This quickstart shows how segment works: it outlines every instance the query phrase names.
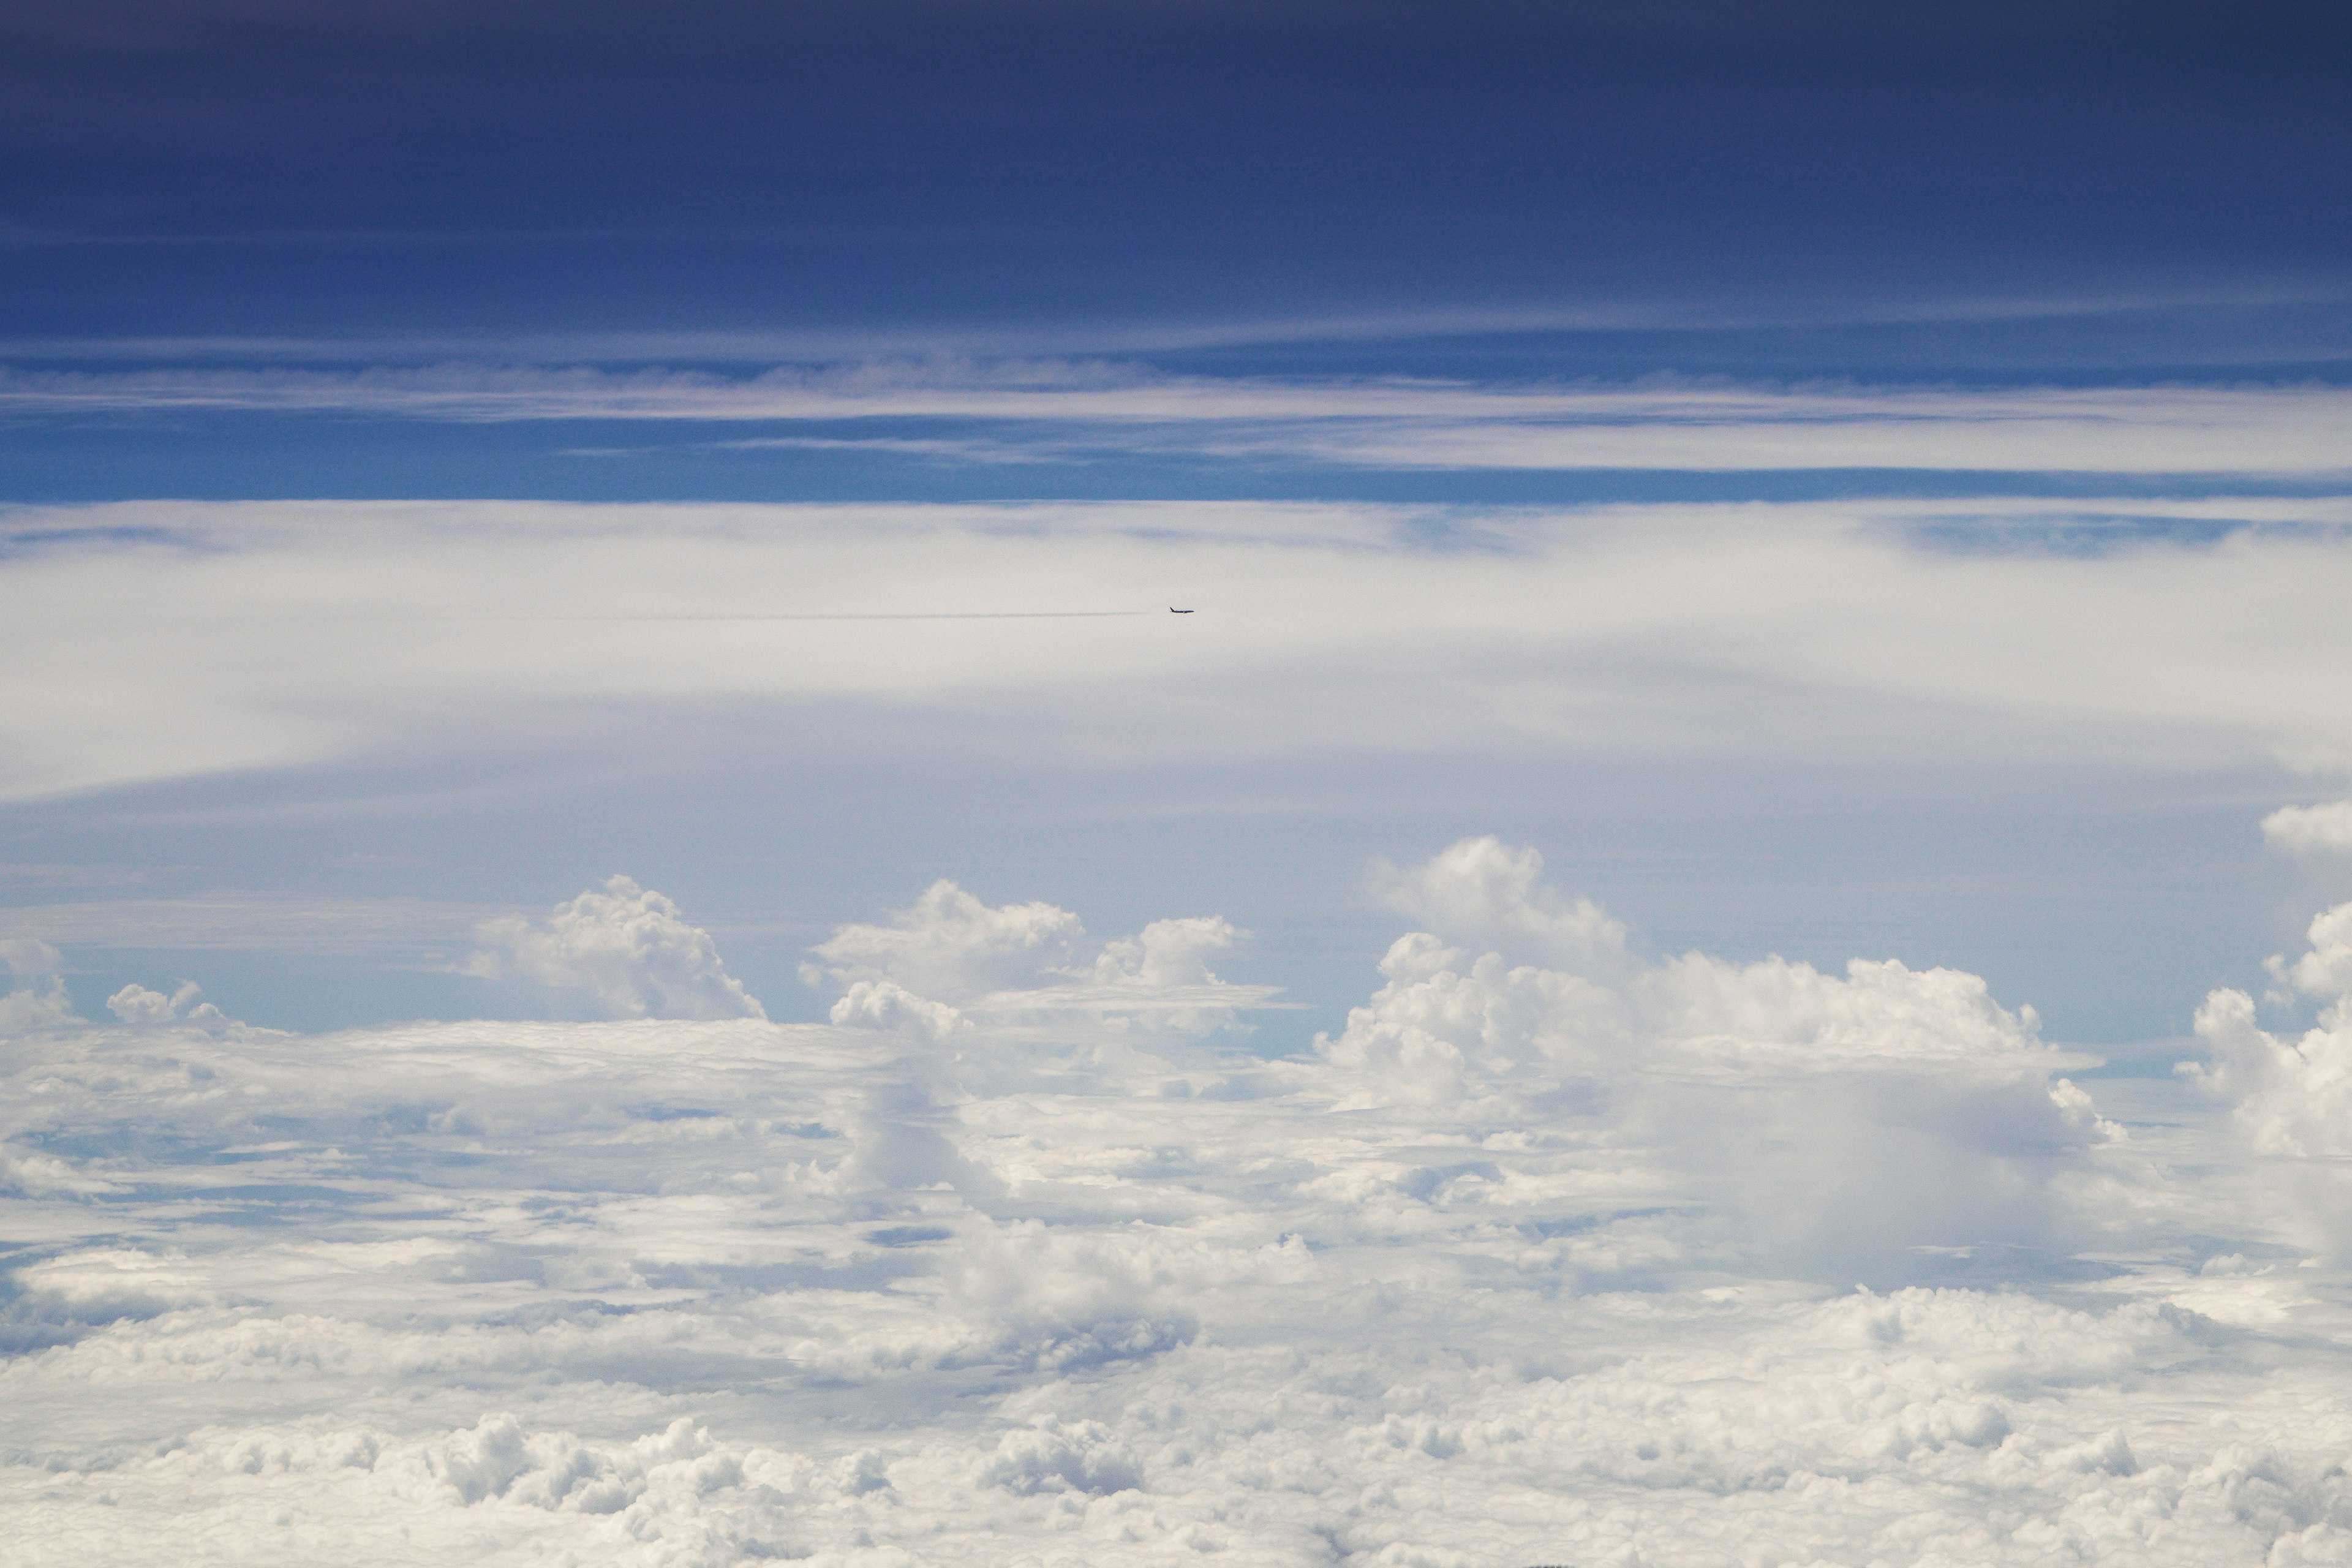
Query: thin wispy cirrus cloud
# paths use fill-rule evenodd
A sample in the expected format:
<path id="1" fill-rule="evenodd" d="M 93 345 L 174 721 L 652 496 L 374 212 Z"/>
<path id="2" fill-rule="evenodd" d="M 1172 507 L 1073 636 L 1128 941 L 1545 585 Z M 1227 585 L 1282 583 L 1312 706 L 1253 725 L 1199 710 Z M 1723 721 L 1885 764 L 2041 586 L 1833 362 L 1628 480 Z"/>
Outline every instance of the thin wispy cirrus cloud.
<path id="1" fill-rule="evenodd" d="M 1046 450 L 1136 449 L 1402 468 L 1606 468 L 1717 470 L 1902 468 L 2173 474 L 2342 475 L 2347 468 L 2336 437 L 2347 416 L 2347 394 L 2328 384 L 1957 388 L 1654 380 L 1623 384 L 1496 384 L 1394 377 L 1329 380 L 1181 376 L 1116 361 L 884 361 L 775 370 L 744 378 L 677 370 L 459 364 L 335 372 L 300 369 L 104 372 L 9 371 L 0 377 L 0 412 L 22 416 L 187 413 L 351 415 L 443 422 L 610 421 L 771 423 L 919 419 L 1038 426 Z M 1025 441 L 996 436 L 984 460 L 1017 461 Z M 908 438 L 877 432 L 878 451 Z"/>

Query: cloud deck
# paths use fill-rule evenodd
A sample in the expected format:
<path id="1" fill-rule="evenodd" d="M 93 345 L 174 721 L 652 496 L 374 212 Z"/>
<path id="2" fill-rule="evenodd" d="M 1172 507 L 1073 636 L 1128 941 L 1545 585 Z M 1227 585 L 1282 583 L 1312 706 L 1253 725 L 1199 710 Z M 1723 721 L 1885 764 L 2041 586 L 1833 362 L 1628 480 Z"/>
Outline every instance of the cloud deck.
<path id="1" fill-rule="evenodd" d="M 950 885 L 818 949 L 820 984 L 906 997 L 822 1026 L 758 1019 L 409 1026 L 311 1037 L 253 1029 L 143 988 L 118 998 L 121 1027 L 80 1024 L 22 945 L 8 1050 L 5 1496 L 17 1561 L 729 1563 L 766 1556 L 847 1563 L 2328 1563 L 2352 1552 L 2343 1311 L 2305 1257 L 2312 1210 L 2254 1160 L 2342 1032 L 2262 1046 L 2232 1015 L 2209 1026 L 2241 1075 L 2164 1118 L 2122 1126 L 2063 1075 L 2078 1063 L 1965 974 L 1860 963 L 1843 977 L 1796 965 L 1641 957 L 1605 913 L 1552 889 L 1533 854 L 1475 839 L 1391 880 L 1391 901 L 1432 930 L 1399 939 L 1378 992 L 1309 1058 L 1269 1061 L 1235 1047 L 1254 992 L 1206 969 L 1232 931 L 1202 919 L 1101 944 L 1051 905 L 989 907 Z M 621 879 L 540 923 L 485 928 L 500 953 L 583 963 L 579 986 L 692 983 L 719 1014 L 749 1009 L 673 905 Z"/>

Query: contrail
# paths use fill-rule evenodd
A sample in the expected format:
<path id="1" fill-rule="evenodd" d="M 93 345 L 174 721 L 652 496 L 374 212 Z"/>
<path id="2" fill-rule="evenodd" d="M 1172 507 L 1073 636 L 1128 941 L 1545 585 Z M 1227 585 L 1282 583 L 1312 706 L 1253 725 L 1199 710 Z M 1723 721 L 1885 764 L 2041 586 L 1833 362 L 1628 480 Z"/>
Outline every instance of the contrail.
<path id="1" fill-rule="evenodd" d="M 1133 610 L 1099 610 L 1096 611 L 800 613 L 694 613 L 668 614 L 476 616 L 416 616 L 427 618 L 537 621 L 814 621 L 1036 619 L 1046 618 L 1103 618 L 1144 616 L 1154 612 Z"/>
<path id="2" fill-rule="evenodd" d="M 915 621 L 1139 617 L 1153 616 L 1159 612 L 1139 610 L 958 612 L 586 614 L 519 614 L 448 612 L 350 611 L 277 611 L 256 609 L 224 611 L 202 616 L 204 619 L 251 616 L 288 619 L 323 619 L 380 621 L 543 623 Z"/>

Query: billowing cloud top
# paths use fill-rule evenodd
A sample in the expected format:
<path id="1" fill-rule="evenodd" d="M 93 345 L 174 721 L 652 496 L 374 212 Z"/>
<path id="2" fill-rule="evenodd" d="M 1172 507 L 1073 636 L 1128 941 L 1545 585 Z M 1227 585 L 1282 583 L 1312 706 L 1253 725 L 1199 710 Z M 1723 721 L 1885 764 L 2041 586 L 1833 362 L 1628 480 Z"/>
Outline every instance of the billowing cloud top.
<path id="1" fill-rule="evenodd" d="M 518 978 L 551 987 L 583 990 L 616 1016 L 677 1018 L 765 1017 L 761 1005 L 723 967 L 709 932 L 686 922 L 672 900 L 619 875 L 555 909 L 543 922 L 509 917 L 484 923 L 467 972 L 490 979 Z"/>
<path id="2" fill-rule="evenodd" d="M 52 1006 L 58 955 L 23 945 L 1 1063 L 0 1184 L 23 1245 L 7 1262 L 0 1485 L 21 1561 L 313 1562 L 320 1552 L 646 1563 L 1161 1562 L 1206 1552 L 1257 1563 L 1843 1562 L 2325 1563 L 2352 1549 L 2337 1405 L 2352 1389 L 2336 1310 L 2352 905 L 2324 913 L 2292 971 L 2328 1008 L 2299 1040 L 2263 1032 L 2244 994 L 2217 992 L 2198 1022 L 2213 1056 L 2193 1077 L 2223 1120 L 2178 1105 L 2126 1129 L 2063 1075 L 2081 1064 L 1969 974 L 1860 959 L 1835 974 L 1788 961 L 1644 956 L 1605 913 L 1551 887 L 1531 850 L 1474 837 L 1381 881 L 1432 926 L 1395 941 L 1376 993 L 1310 1056 L 1264 1060 L 1171 1004 L 1222 986 L 1205 965 L 1234 935 L 1211 916 L 1165 921 L 1103 944 L 1051 904 L 989 905 L 950 883 L 817 945 L 814 978 L 845 990 L 835 1026 L 767 1023 L 667 898 L 619 878 L 539 921 L 491 927 L 499 972 L 590 991 L 619 1023 L 416 1025 L 312 1037 L 205 1026 L 189 991 L 125 987 L 101 1026 Z M 1139 1051 L 1126 1010 L 1167 1010 Z M 908 1052 L 909 1028 L 956 1047 Z"/>
<path id="3" fill-rule="evenodd" d="M 1002 1028 L 1018 1020 L 1066 1026 L 1071 1016 L 1090 1016 L 1101 1026 L 1192 1034 L 1230 1028 L 1240 1010 L 1273 1005 L 1279 988 L 1223 983 L 1206 966 L 1209 957 L 1231 949 L 1243 933 L 1220 917 L 1195 917 L 1153 921 L 1134 937 L 1098 942 L 1088 938 L 1076 914 L 1043 902 L 992 907 L 950 881 L 940 880 L 886 924 L 847 924 L 814 949 L 802 977 L 809 984 L 843 990 L 829 1016 L 835 1024 L 910 1029 L 940 1040 L 961 1030 L 966 1013 L 994 1018 Z"/>
<path id="4" fill-rule="evenodd" d="M 964 1001 L 987 992 L 1033 984 L 1044 974 L 1066 970 L 1075 961 L 1084 931 L 1076 914 L 1041 902 L 991 908 L 950 881 L 934 883 L 911 908 L 896 915 L 888 925 L 850 924 L 814 951 L 819 963 L 810 976 L 845 983 L 889 981 L 941 1000 Z"/>
<path id="5" fill-rule="evenodd" d="M 2352 801 L 2341 801 L 2312 806 L 2286 806 L 2273 812 L 2263 820 L 2262 830 L 2266 841 L 2288 850 L 2300 853 L 2352 851 Z"/>

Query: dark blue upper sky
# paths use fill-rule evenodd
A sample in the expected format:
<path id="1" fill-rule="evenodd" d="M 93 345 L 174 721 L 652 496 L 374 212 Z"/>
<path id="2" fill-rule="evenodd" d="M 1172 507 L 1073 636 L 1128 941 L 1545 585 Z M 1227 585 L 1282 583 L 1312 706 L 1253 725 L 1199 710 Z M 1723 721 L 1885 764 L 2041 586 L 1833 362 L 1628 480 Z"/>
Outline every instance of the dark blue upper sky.
<path id="1" fill-rule="evenodd" d="M 647 500 L 1328 500 L 1497 506 L 1885 497 L 2042 498 L 2025 543 L 1956 508 L 1958 545 L 2064 553 L 2333 520 L 2333 407 L 2286 384 L 2352 382 L 2352 7 L 2338 5 L 1468 3 L 478 0 L 0 0 L 0 509 L 24 502 L 416 497 Z M 2288 929 L 2246 866 L 2259 814 L 2294 795 L 2263 739 L 2182 784 L 2097 784 L 1987 757 L 1963 789 L 1938 753 L 1895 778 L 1869 748 L 1789 783 L 1706 761 L 1625 763 L 1597 742 L 1512 773 L 1476 758 L 1412 777 L 1349 752 L 1250 775 L 1214 813 L 1151 774 L 1084 840 L 1059 826 L 1128 785 L 1032 786 L 951 735 L 925 742 L 918 794 L 832 732 L 665 699 L 645 711 L 760 738 L 750 762 L 684 763 L 631 798 L 578 757 L 639 755 L 639 713 L 486 804 L 433 758 L 457 731 L 428 693 L 408 708 L 352 688 L 331 709 L 415 712 L 421 741 L 285 767 L 179 713 L 138 731 L 121 795 L 0 809 L 0 858 L 31 867 L 6 899 L 119 887 L 128 856 L 150 889 L 308 894 L 351 874 L 424 898 L 558 898 L 617 869 L 782 936 L 731 961 L 788 978 L 808 936 L 951 872 L 1004 897 L 1098 898 L 1119 919 L 1195 906 L 1289 929 L 1300 995 L 1353 999 L 1390 927 L 1363 912 L 1360 867 L 1500 826 L 1546 847 L 1660 942 L 1835 958 L 1894 949 L 1976 967 L 2085 1038 L 2177 1029 L 2207 983 L 2248 972 Z M 1335 448 L 1317 399 L 1385 376 L 1454 377 L 1457 390 L 1734 380 L 1769 400 L 1813 377 L 1864 389 L 1823 413 L 1748 411 L 1721 428 L 1752 468 L 1704 453 L 1543 466 L 1522 444 L 1696 415 L 1368 414 Z M 2292 427 L 2235 466 L 2207 428 L 2261 436 L 2257 415 L 2107 397 L 2025 417 L 1984 387 L 2116 388 L 2167 381 L 2237 384 Z M 796 413 L 728 402 L 779 363 L 854 384 L 868 363 L 976 393 L 941 413 L 838 398 Z M 75 708 L 19 705 L 17 735 L 75 735 L 244 625 L 229 613 Z M 74 548 L 93 570 L 161 548 L 152 527 L 33 518 L 1 543 L 19 564 Z M 1087 407 L 1097 383 L 1271 406 L 1177 427 Z M 444 1002 L 350 1002 L 374 969 L 318 983 L 314 1021 Z M 478 725 L 484 777 L 523 776 L 501 717 Z M 40 650 L 28 688 L 47 700 L 89 662 Z M 284 826 L 304 789 L 341 825 L 312 844 Z M 425 552 L 421 592 L 470 593 L 462 561 Z M 1878 448 L 1815 439 L 1874 417 L 1892 431 Z M 931 779 L 970 780 L 928 835 Z M 649 412 L 624 395 L 667 377 L 685 391 Z M 1043 414 L 1014 384 L 1084 393 Z M 159 602 L 208 604 L 194 566 Z M 1200 904 L 1154 902 L 1201 866 Z M 1923 533 L 1927 573 L 1967 551 Z M 296 1017 L 284 996 L 239 1005 L 262 1020 Z M 258 838 L 216 826 L 257 800 Z M 89 612 L 142 616 L 109 584 Z"/>
<path id="2" fill-rule="evenodd" d="M 1786 323 L 2137 305 L 2241 312 L 2221 334 L 2175 326 L 2147 363 L 2334 364 L 2341 358 L 2352 141 L 2352 12 L 2330 5 L 1476 4 L 647 4 L 83 0 L 0 14 L 0 336 L 11 340 L 173 335 L 563 334 L 593 358 L 598 334 L 1172 325 L 1219 331 L 1234 324 L 1526 311 L 1586 324 Z M 1947 333 L 1886 340 L 1861 354 L 1931 372 L 1969 359 Z M 2043 356 L 2132 361 L 2128 349 L 2061 342 Z M 2028 363 L 2039 340 L 2010 325 L 1984 329 Z M 1793 369 L 1836 368 L 1834 343 L 1790 356 Z M 1635 359 L 1705 361 L 1710 351 L 1671 346 Z M 2244 308 L 2271 309 L 2249 340 Z"/>

